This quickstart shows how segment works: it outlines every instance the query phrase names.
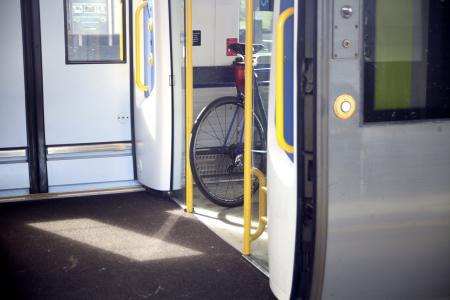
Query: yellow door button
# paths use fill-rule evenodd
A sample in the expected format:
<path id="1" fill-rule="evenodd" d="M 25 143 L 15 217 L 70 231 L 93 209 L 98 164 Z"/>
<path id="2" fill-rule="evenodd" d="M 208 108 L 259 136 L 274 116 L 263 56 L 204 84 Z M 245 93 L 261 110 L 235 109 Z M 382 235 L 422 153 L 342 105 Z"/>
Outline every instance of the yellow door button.
<path id="1" fill-rule="evenodd" d="M 148 31 L 151 32 L 153 31 L 153 23 L 152 19 L 149 19 L 148 22 Z"/>
<path id="2" fill-rule="evenodd" d="M 347 94 L 343 94 L 339 96 L 335 99 L 334 106 L 334 111 L 337 117 L 344 120 L 348 119 L 353 116 L 356 110 L 356 102 L 352 96 Z"/>
<path id="3" fill-rule="evenodd" d="M 148 62 L 150 66 L 153 66 L 154 62 L 154 57 L 152 53 L 149 54 Z"/>

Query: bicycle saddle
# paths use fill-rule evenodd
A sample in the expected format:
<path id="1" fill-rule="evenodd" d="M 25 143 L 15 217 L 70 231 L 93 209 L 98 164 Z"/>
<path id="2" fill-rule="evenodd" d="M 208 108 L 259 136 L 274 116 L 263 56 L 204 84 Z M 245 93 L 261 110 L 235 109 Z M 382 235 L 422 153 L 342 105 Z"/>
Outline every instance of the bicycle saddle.
<path id="1" fill-rule="evenodd" d="M 234 51 L 244 56 L 245 54 L 245 43 L 234 43 L 229 45 L 229 48 Z M 253 53 L 256 53 L 264 49 L 265 48 L 264 45 L 258 44 L 253 44 Z"/>

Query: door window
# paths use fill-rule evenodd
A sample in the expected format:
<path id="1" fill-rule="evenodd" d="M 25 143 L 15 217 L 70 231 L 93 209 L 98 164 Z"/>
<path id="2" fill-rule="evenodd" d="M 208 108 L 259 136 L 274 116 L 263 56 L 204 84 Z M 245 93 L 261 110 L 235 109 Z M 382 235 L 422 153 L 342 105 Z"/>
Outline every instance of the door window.
<path id="1" fill-rule="evenodd" d="M 449 82 L 450 58 L 449 44 L 450 36 L 449 18 L 450 12 L 450 0 L 366 0 L 364 7 L 364 97 L 365 104 L 364 115 L 365 122 L 445 118 L 450 118 L 450 86 Z"/>
<path id="2" fill-rule="evenodd" d="M 124 14 L 125 8 L 123 0 L 65 0 L 65 7 L 66 47 L 66 63 L 116 63 L 124 62 L 125 42 L 125 21 Z"/>

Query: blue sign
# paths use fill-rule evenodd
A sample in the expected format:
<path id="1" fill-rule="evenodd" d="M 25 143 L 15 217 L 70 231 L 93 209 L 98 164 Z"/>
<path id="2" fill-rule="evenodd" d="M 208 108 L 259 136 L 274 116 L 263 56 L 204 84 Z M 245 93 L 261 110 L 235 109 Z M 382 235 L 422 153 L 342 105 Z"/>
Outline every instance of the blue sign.
<path id="1" fill-rule="evenodd" d="M 271 0 L 260 0 L 259 3 L 259 10 L 262 11 L 272 11 L 273 9 L 271 3 L 272 5 Z"/>

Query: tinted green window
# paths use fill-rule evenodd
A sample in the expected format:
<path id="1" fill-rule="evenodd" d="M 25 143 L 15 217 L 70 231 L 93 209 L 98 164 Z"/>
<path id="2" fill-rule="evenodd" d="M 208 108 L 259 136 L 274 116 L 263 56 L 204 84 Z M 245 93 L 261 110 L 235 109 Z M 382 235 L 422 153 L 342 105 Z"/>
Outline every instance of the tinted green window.
<path id="1" fill-rule="evenodd" d="M 365 80 L 364 84 L 365 122 L 422 119 L 446 118 L 450 117 L 449 53 L 448 49 L 450 34 L 448 17 L 450 13 L 450 0 L 366 0 L 364 18 L 364 56 Z"/>

